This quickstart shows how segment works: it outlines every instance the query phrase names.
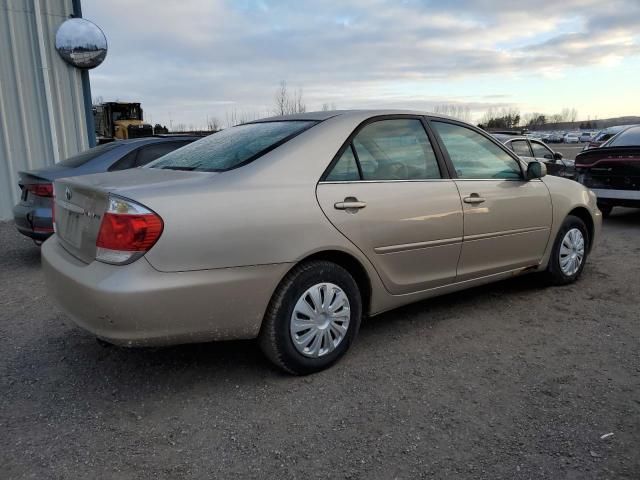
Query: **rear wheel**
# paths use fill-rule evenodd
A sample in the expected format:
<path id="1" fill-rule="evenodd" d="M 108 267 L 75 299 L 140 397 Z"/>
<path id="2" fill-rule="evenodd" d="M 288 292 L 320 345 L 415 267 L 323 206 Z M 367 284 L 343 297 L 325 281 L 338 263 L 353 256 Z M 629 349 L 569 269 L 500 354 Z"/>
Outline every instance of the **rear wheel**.
<path id="1" fill-rule="evenodd" d="M 569 214 L 563 223 L 556 237 L 546 273 L 550 283 L 557 285 L 562 285 L 574 282 L 581 274 L 585 264 L 590 241 L 588 229 L 583 221 L 579 218 Z"/>
<path id="2" fill-rule="evenodd" d="M 268 358 L 279 367 L 292 374 L 303 375 L 319 371 L 329 367 L 345 354 L 356 336 L 360 325 L 362 308 L 361 297 L 357 284 L 348 271 L 336 264 L 326 261 L 313 261 L 296 266 L 285 278 L 276 290 L 268 308 L 259 337 L 260 346 Z"/>

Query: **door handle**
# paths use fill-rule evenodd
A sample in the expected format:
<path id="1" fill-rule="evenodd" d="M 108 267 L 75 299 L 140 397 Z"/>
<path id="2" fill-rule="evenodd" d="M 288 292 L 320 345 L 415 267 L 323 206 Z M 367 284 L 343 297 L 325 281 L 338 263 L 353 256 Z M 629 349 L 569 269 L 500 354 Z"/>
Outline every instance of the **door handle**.
<path id="1" fill-rule="evenodd" d="M 366 202 L 358 201 L 358 199 L 354 197 L 346 197 L 343 202 L 336 202 L 333 207 L 338 210 L 357 210 L 362 209 L 366 207 Z"/>
<path id="2" fill-rule="evenodd" d="M 480 204 L 486 201 L 485 200 L 485 199 L 481 197 L 476 193 L 473 193 L 469 196 L 464 198 L 463 201 L 468 204 Z"/>

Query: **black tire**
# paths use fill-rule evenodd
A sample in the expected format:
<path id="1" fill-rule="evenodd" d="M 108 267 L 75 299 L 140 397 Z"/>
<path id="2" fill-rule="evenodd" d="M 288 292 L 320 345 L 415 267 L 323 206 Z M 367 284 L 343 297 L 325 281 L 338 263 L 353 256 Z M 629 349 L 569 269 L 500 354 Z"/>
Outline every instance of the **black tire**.
<path id="1" fill-rule="evenodd" d="M 608 218 L 612 212 L 613 206 L 611 205 L 602 204 L 598 204 L 598 209 L 601 211 L 604 218 Z"/>
<path id="2" fill-rule="evenodd" d="M 267 357 L 277 366 L 289 373 L 297 375 L 304 375 L 320 371 L 329 367 L 344 355 L 354 340 L 360 327 L 362 312 L 362 301 L 358 285 L 348 271 L 336 264 L 328 261 L 319 260 L 304 263 L 297 266 L 288 273 L 276 290 L 271 300 L 264 318 L 258 340 L 261 348 Z M 343 339 L 332 352 L 318 358 L 310 358 L 299 352 L 294 345 L 290 332 L 290 321 L 296 303 L 306 290 L 319 283 L 330 282 L 341 288 L 349 300 L 351 314 L 347 331 Z"/>
<path id="3" fill-rule="evenodd" d="M 588 229 L 582 219 L 572 215 L 566 217 L 556 237 L 546 272 L 546 276 L 549 283 L 553 285 L 565 285 L 573 282 L 577 280 L 581 274 L 586 263 L 591 240 Z M 584 255 L 581 263 L 577 271 L 573 275 L 568 275 L 563 272 L 560 263 L 560 249 L 564 238 L 568 231 L 575 228 L 580 230 L 584 238 L 585 247 L 584 248 Z"/>

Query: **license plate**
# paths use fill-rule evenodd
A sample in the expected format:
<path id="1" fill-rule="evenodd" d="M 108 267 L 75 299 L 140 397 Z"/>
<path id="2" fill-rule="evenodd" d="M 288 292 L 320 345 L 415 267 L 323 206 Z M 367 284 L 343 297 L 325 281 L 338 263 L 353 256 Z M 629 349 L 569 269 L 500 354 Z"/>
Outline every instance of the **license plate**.
<path id="1" fill-rule="evenodd" d="M 76 248 L 80 248 L 81 244 L 82 231 L 80 225 L 80 217 L 78 214 L 71 212 L 67 212 L 67 218 L 65 224 L 63 238 L 69 243 Z"/>

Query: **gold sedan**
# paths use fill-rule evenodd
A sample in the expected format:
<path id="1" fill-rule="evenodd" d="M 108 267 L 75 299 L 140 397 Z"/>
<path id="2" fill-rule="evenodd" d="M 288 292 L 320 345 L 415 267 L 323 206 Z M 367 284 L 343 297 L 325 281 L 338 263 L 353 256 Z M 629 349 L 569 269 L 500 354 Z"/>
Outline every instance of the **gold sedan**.
<path id="1" fill-rule="evenodd" d="M 530 272 L 542 272 L 555 285 L 577 280 L 600 230 L 601 218 L 594 193 L 574 181 L 545 175 L 545 164 L 534 161 L 525 166 L 515 154 L 478 128 L 450 118 L 414 111 L 333 111 L 269 118 L 226 129 L 171 153 L 140 169 L 64 179 L 55 182 L 55 235 L 43 245 L 43 264 L 49 290 L 78 325 L 107 341 L 127 345 L 157 345 L 257 337 L 268 358 L 290 373 L 305 374 L 326 368 L 343 356 L 354 340 L 362 319 L 415 301 Z"/>

